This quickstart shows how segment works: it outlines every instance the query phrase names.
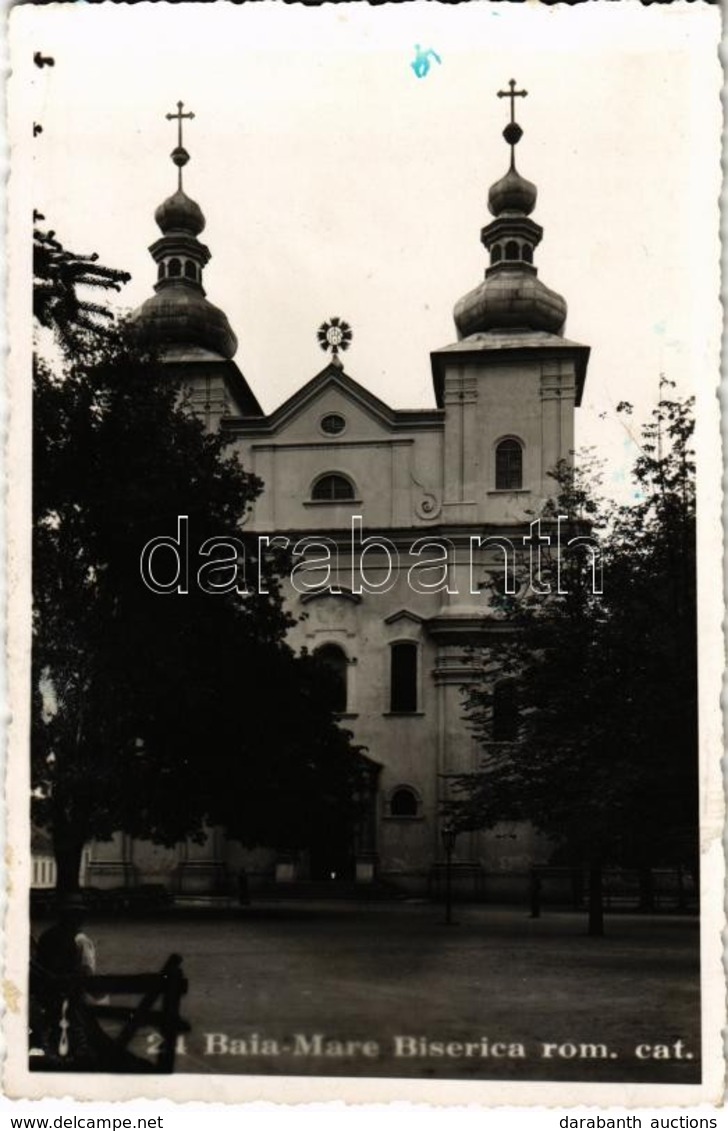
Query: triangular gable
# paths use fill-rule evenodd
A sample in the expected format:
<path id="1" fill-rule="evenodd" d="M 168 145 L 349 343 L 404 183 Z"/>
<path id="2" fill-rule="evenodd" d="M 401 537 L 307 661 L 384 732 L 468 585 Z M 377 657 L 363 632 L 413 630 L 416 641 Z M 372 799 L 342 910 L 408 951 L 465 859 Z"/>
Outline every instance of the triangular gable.
<path id="1" fill-rule="evenodd" d="M 424 618 L 415 613 L 405 608 L 404 608 L 384 618 L 384 623 L 389 624 L 394 624 L 402 620 L 408 620 L 414 623 L 419 624 L 424 623 Z"/>
<path id="2" fill-rule="evenodd" d="M 277 408 L 268 418 L 271 429 L 276 430 L 284 425 L 320 396 L 327 388 L 334 387 L 376 419 L 378 423 L 390 428 L 394 426 L 396 417 L 394 410 L 334 364 L 330 363 Z"/>
<path id="3" fill-rule="evenodd" d="M 295 392 L 268 416 L 259 420 L 243 418 L 237 421 L 228 421 L 235 427 L 273 434 L 286 425 L 306 409 L 329 388 L 334 387 L 383 427 L 389 430 L 439 422 L 442 414 L 438 409 L 396 410 L 392 408 L 350 376 L 342 368 L 330 362 L 326 367 Z"/>

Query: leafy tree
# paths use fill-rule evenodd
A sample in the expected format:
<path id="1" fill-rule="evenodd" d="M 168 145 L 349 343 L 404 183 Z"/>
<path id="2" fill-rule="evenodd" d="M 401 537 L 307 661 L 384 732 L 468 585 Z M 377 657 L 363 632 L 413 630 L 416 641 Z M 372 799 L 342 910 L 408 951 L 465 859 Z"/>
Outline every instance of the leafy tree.
<path id="1" fill-rule="evenodd" d="M 102 334 L 78 322 L 60 335 L 64 362 L 54 368 L 36 355 L 34 378 L 32 740 L 33 811 L 35 823 L 50 830 L 57 862 L 59 890 L 76 888 L 82 846 L 92 837 L 106 839 L 119 829 L 169 845 L 186 836 L 204 838 L 206 825 L 221 824 L 247 844 L 310 844 L 325 826 L 353 821 L 364 763 L 332 712 L 333 691 L 315 658 L 294 655 L 285 639 L 292 622 L 283 605 L 280 579 L 287 563 L 279 553 L 259 557 L 257 540 L 246 533 L 242 522 L 263 484 L 243 468 L 221 434 L 206 432 L 161 361 L 143 350 L 129 327 L 108 325 Z M 140 576 L 142 547 L 159 535 L 177 535 L 177 516 L 186 515 L 189 523 L 189 592 L 153 593 Z M 215 565 L 197 553 L 206 539 L 238 538 L 241 560 L 218 567 L 214 580 L 247 579 L 247 592 L 208 593 L 195 582 L 198 567 Z M 174 559 L 169 550 L 155 552 L 155 574 L 174 576 Z"/>
<path id="2" fill-rule="evenodd" d="M 446 811 L 459 828 L 487 827 L 504 818 L 526 818 L 553 840 L 556 860 L 587 863 L 590 871 L 590 933 L 602 934 L 601 874 L 606 863 L 638 867 L 647 881 L 651 865 L 686 864 L 697 874 L 697 631 L 695 577 L 695 510 L 692 401 L 676 399 L 663 378 L 660 400 L 642 434 L 641 450 L 633 471 L 638 498 L 632 505 L 609 506 L 600 501 L 590 477 L 562 463 L 555 471 L 556 495 L 544 510 L 543 530 L 552 529 L 558 515 L 565 516 L 560 556 L 553 550 L 543 558 L 541 594 L 524 585 L 521 597 L 499 599 L 504 631 L 479 655 L 480 677 L 466 690 L 465 713 L 482 748 L 482 764 L 475 773 L 455 777 Z M 505 680 L 521 709 L 510 742 L 496 741 L 493 724 L 498 712 L 495 689 Z M 603 593 L 595 592 L 594 554 L 583 537 L 570 545 L 564 543 L 585 533 L 598 545 L 603 569 Z M 651 896 L 646 881 L 643 900 L 648 904 Z"/>
<path id="3" fill-rule="evenodd" d="M 113 321 L 112 313 L 104 306 L 83 297 L 86 287 L 95 290 L 118 291 L 131 277 L 128 273 L 98 264 L 98 254 L 80 255 L 64 248 L 52 230 L 48 231 L 33 227 L 33 268 L 34 274 L 33 313 L 39 324 L 52 330 L 66 347 L 71 348 L 79 332 L 99 330 Z M 34 221 L 43 219 L 43 215 L 34 212 Z"/>

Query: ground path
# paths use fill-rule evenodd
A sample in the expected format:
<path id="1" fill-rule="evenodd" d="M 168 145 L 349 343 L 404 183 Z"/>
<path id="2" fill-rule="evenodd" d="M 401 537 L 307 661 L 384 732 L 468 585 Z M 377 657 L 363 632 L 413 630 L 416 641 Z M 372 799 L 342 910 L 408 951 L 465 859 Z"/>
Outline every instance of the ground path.
<path id="1" fill-rule="evenodd" d="M 92 921 L 87 928 L 97 941 L 100 972 L 122 973 L 159 968 L 169 952 L 181 952 L 190 987 L 182 1009 L 192 1026 L 176 1066 L 180 1072 L 389 1076 L 518 1080 L 560 1080 L 698 1083 L 700 1040 L 698 923 L 691 917 L 610 915 L 604 939 L 588 938 L 584 914 L 547 911 L 535 921 L 522 909 L 472 905 L 456 907 L 457 926 L 443 926 L 441 909 L 428 903 L 267 902 L 248 909 L 181 913 L 149 919 Z"/>

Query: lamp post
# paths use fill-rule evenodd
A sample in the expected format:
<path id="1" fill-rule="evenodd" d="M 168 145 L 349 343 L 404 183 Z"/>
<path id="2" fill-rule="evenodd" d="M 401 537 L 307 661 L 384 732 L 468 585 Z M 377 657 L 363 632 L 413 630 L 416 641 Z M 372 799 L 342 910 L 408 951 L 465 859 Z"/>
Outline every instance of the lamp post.
<path id="1" fill-rule="evenodd" d="M 452 854 L 457 834 L 456 830 L 450 825 L 445 825 L 442 830 L 441 836 L 446 856 L 446 890 L 445 925 L 457 925 L 452 918 Z"/>

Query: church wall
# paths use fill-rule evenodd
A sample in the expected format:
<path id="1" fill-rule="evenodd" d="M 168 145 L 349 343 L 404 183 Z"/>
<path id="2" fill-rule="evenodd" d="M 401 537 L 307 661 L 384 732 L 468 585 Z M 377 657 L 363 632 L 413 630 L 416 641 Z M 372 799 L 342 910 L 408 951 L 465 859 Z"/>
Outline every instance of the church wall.
<path id="1" fill-rule="evenodd" d="M 391 527 L 426 526 L 437 516 L 441 494 L 441 431 L 388 432 L 354 408 L 342 407 L 341 396 L 323 397 L 307 411 L 307 422 L 293 421 L 272 440 L 258 440 L 241 436 L 236 446 L 244 465 L 259 475 L 265 488 L 256 505 L 249 529 L 267 533 L 294 530 L 312 533 L 317 530 L 351 528 L 351 514 L 359 514 L 370 531 Z M 328 472 L 348 476 L 355 488 L 355 504 L 312 501 L 311 494 L 315 479 Z M 318 427 L 321 417 L 334 409 L 346 417 L 347 427 L 341 439 L 326 438 Z"/>
<path id="2" fill-rule="evenodd" d="M 203 844 L 187 841 L 169 847 L 155 844 L 148 840 L 131 838 L 119 833 L 110 842 L 92 842 L 86 850 L 82 881 L 83 885 L 102 889 L 146 885 L 162 886 L 173 894 L 198 895 L 235 893 L 238 873 L 244 867 L 252 887 L 274 880 L 276 852 L 271 848 L 246 849 L 239 842 L 226 839 L 221 829 L 212 829 Z"/>
<path id="3" fill-rule="evenodd" d="M 89 843 L 84 851 L 85 860 L 84 877 L 85 885 L 106 889 L 138 883 L 138 877 L 131 858 L 131 838 L 121 832 L 116 832 L 109 840 L 103 841 L 94 840 Z"/>
<path id="4" fill-rule="evenodd" d="M 555 487 L 548 473 L 561 458 L 568 458 L 573 449 L 574 365 L 572 361 L 552 361 L 535 355 L 532 359 L 501 363 L 450 364 L 444 380 L 444 399 L 447 411 L 445 430 L 445 491 L 443 513 L 451 521 L 484 524 L 511 524 L 529 521 Z M 501 439 L 516 438 L 523 444 L 523 485 L 520 491 L 503 491 L 496 489 L 496 448 Z"/>
<path id="5" fill-rule="evenodd" d="M 306 618 L 291 632 L 291 643 L 314 650 L 324 644 L 338 643 L 349 659 L 347 712 L 342 719 L 373 760 L 382 765 L 378 785 L 376 846 L 379 875 L 413 891 L 427 891 L 432 866 L 443 861 L 439 804 L 446 794 L 445 774 L 472 771 L 479 763 L 479 749 L 462 718 L 462 687 L 468 676 L 467 641 L 442 643 L 433 638 L 424 622 L 444 611 L 451 616 L 458 615 L 455 599 L 443 607 L 442 594 L 416 594 L 409 587 L 404 568 L 390 593 L 364 594 L 358 603 L 346 597 L 319 596 L 306 600 L 294 595 L 289 604 L 295 616 L 305 610 Z M 389 646 L 402 639 L 416 642 L 420 649 L 418 712 L 400 716 L 389 711 Z M 459 837 L 455 857 L 458 862 L 499 872 L 509 867 L 508 855 L 513 855 L 513 845 L 487 834 Z M 389 808 L 394 788 L 405 785 L 417 791 L 418 805 L 416 816 L 393 817 Z M 474 891 L 472 876 L 463 890 Z M 487 597 L 480 595 L 483 607 L 487 607 Z"/>
<path id="6" fill-rule="evenodd" d="M 253 890 L 257 887 L 269 884 L 274 881 L 277 854 L 274 848 L 246 848 L 238 841 L 230 840 L 226 842 L 225 855 L 230 886 L 231 890 L 236 886 L 237 878 L 243 869 L 250 885 Z"/>
<path id="7" fill-rule="evenodd" d="M 337 536 L 341 574 L 329 577 L 332 585 L 352 586 L 348 549 L 352 515 L 361 514 L 364 535 L 392 536 L 402 554 L 397 582 L 385 593 L 362 593 L 359 598 L 303 595 L 288 586 L 289 604 L 295 616 L 306 615 L 291 633 L 291 644 L 313 650 L 324 644 L 338 644 L 348 657 L 348 709 L 342 720 L 380 768 L 375 841 L 380 875 L 414 890 L 426 890 L 432 867 L 443 859 L 439 805 L 446 792 L 446 775 L 476 769 L 480 753 L 462 718 L 462 685 L 467 675 L 466 642 L 451 643 L 432 638 L 424 622 L 439 615 L 455 617 L 489 612 L 489 593 L 471 591 L 471 581 L 483 579 L 483 561 L 502 567 L 500 552 L 479 552 L 471 576 L 467 539 L 499 525 L 524 528 L 551 484 L 546 477 L 542 446 L 556 459 L 568 454 L 572 441 L 568 396 L 566 417 L 560 400 L 544 410 L 544 367 L 552 366 L 552 387 L 562 384 L 562 371 L 537 355 L 504 365 L 489 361 L 454 365 L 445 377 L 443 430 L 392 433 L 334 386 L 325 390 L 268 441 L 240 436 L 240 454 L 264 480 L 265 490 L 248 529 L 314 535 L 318 529 Z M 523 828 L 459 836 L 454 859 L 489 872 L 497 888 L 499 873 L 518 872 L 526 877 L 535 850 L 531 832 Z M 416 593 L 408 583 L 409 546 L 434 524 L 458 540 L 455 594 Z M 410 716 L 389 713 L 390 645 L 400 639 L 414 640 L 420 648 L 418 711 Z M 502 492 L 495 490 L 495 445 L 505 436 L 517 436 L 524 445 L 523 491 Z M 356 500 L 337 503 L 311 503 L 310 490 L 318 475 L 329 472 L 349 475 L 356 488 Z M 418 804 L 415 816 L 393 817 L 389 808 L 393 789 L 406 784 L 417 792 Z M 322 416 L 337 410 L 347 419 L 341 438 L 329 439 L 319 429 Z M 366 554 L 367 579 L 378 583 L 390 565 L 382 554 Z M 430 510 L 421 510 L 425 494 L 430 500 Z"/>
<path id="8" fill-rule="evenodd" d="M 481 436 L 483 456 L 480 468 L 479 496 L 481 518 L 489 517 L 494 523 L 523 520 L 524 511 L 535 507 L 545 492 L 541 469 L 542 417 L 540 395 L 540 364 L 536 361 L 522 364 L 490 366 L 487 372 L 487 380 L 480 385 L 477 409 L 478 430 Z M 523 443 L 523 493 L 496 491 L 495 456 L 497 443 L 505 437 L 515 437 Z"/>
<path id="9" fill-rule="evenodd" d="M 413 595 L 403 569 L 390 592 L 363 594 L 359 603 L 345 597 L 321 596 L 305 601 L 295 594 L 290 606 L 295 616 L 305 610 L 306 618 L 291 632 L 291 643 L 314 650 L 324 644 L 337 643 L 348 656 L 348 703 L 342 724 L 354 732 L 355 740 L 365 746 L 368 757 L 381 765 L 377 803 L 377 850 L 380 875 L 393 879 L 418 877 L 420 885 L 425 883 L 432 857 L 433 829 L 436 821 L 437 783 L 434 769 L 437 759 L 437 702 L 432 675 L 436 660 L 436 648 L 420 620 L 437 612 L 437 595 Z M 390 710 L 390 645 L 400 641 L 412 641 L 419 647 L 417 712 L 394 715 Z M 393 817 L 389 809 L 392 793 L 397 786 L 410 786 L 418 796 L 418 808 L 415 817 Z"/>
<path id="10" fill-rule="evenodd" d="M 134 882 L 138 884 L 162 885 L 169 890 L 173 890 L 175 877 L 181 857 L 181 845 L 169 847 L 154 844 L 145 840 L 130 840 L 127 851 L 129 864 L 134 876 Z"/>

